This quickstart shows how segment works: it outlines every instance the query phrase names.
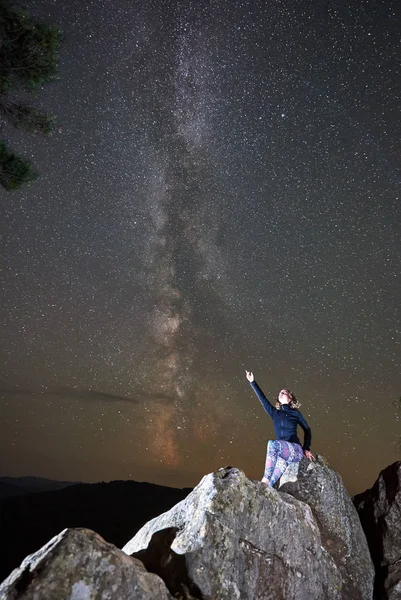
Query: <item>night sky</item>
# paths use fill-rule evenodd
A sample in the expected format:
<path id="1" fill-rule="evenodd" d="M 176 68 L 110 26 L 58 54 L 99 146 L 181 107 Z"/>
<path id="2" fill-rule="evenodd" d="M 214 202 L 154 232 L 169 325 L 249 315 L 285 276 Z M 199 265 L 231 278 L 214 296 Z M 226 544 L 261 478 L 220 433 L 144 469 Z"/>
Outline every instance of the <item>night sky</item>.
<path id="1" fill-rule="evenodd" d="M 247 368 L 271 400 L 283 386 L 291 389 L 302 404 L 301 410 L 312 429 L 312 451 L 323 455 L 340 473 L 351 494 L 370 488 L 381 469 L 399 458 L 400 415 L 395 402 L 400 395 L 401 239 L 401 13 L 398 1 L 188 0 L 32 0 L 25 5 L 34 16 L 61 27 L 60 79 L 44 87 L 35 104 L 57 117 L 57 128 L 52 138 L 3 129 L 3 134 L 15 150 L 32 159 L 41 174 L 40 180 L 17 192 L 0 191 L 3 232 L 0 475 L 35 475 L 58 479 L 95 481 L 131 478 L 173 486 L 195 485 L 203 475 L 228 464 L 242 468 L 250 478 L 262 478 L 266 444 L 275 432 L 244 375 Z"/>

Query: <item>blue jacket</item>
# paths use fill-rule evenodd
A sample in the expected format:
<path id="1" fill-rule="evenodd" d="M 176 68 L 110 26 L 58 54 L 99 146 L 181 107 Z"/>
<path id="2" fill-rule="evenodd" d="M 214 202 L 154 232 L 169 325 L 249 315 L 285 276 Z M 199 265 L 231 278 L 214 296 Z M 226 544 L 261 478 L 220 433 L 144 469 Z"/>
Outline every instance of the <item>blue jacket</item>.
<path id="1" fill-rule="evenodd" d="M 299 410 L 292 408 L 284 403 L 279 410 L 272 405 L 266 397 L 261 389 L 254 380 L 251 385 L 266 412 L 271 416 L 274 426 L 277 440 L 282 440 L 301 445 L 297 433 L 297 426 L 300 425 L 304 432 L 304 439 L 303 450 L 309 450 L 311 443 L 311 430 L 306 421 Z"/>

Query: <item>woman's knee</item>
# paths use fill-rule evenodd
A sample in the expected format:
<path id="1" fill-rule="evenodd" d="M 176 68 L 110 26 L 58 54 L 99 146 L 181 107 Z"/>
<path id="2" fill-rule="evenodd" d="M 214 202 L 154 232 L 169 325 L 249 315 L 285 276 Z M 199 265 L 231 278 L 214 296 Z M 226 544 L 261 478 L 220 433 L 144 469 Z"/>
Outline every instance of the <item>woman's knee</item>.
<path id="1" fill-rule="evenodd" d="M 269 440 L 267 444 L 267 454 L 276 454 L 276 446 L 274 440 Z"/>

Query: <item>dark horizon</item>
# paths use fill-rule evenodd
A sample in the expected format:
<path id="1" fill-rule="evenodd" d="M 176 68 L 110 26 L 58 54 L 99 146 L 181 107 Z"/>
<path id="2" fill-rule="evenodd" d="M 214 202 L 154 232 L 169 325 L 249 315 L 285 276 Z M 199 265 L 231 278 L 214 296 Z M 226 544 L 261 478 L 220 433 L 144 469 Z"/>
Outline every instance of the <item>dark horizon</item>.
<path id="1" fill-rule="evenodd" d="M 33 475 L 9 476 L 0 475 L 0 483 L 9 483 L 24 490 L 24 482 L 30 483 L 30 481 L 39 483 L 60 484 L 65 484 L 65 487 L 70 487 L 75 485 L 86 484 L 91 485 L 113 483 L 131 483 L 146 484 L 164 487 L 170 487 L 174 489 L 182 489 L 190 487 L 192 490 L 192 486 L 165 486 L 152 482 L 139 480 L 129 479 L 122 480 L 118 479 L 95 481 L 75 481 L 71 480 L 67 481 L 63 480 L 50 479 L 46 477 L 37 476 Z M 58 489 L 64 489 L 64 487 L 50 487 L 48 488 L 44 487 L 41 491 L 52 491 Z M 15 482 L 19 482 L 17 486 Z M 26 493 L 30 493 L 28 490 Z"/>
<path id="2" fill-rule="evenodd" d="M 79 484 L 96 484 L 118 482 L 128 482 L 141 483 L 166 487 L 177 489 L 192 488 L 196 487 L 204 476 L 209 473 L 199 474 L 198 479 L 195 474 L 185 473 L 164 474 L 166 478 L 164 483 L 161 482 L 163 479 L 163 473 L 154 473 L 153 480 L 132 477 L 123 479 L 119 478 L 105 479 L 82 480 L 68 479 L 58 479 L 46 476 L 38 475 L 8 475 L 0 474 L 0 481 L 6 479 L 14 480 L 23 479 L 45 480 L 54 483 L 66 483 L 74 485 Z M 361 489 L 354 489 L 354 486 L 348 486 L 341 473 L 338 471 L 349 494 L 352 497 L 362 493 L 373 487 L 381 472 L 393 463 L 389 463 L 380 470 L 369 485 Z M 246 473 L 244 474 L 251 479 L 261 479 L 258 477 L 252 477 Z M 229 466 L 239 468 L 235 465 L 221 465 L 221 468 Z M 395 460 L 394 463 L 399 461 Z M 330 464 L 333 469 L 334 467 Z"/>

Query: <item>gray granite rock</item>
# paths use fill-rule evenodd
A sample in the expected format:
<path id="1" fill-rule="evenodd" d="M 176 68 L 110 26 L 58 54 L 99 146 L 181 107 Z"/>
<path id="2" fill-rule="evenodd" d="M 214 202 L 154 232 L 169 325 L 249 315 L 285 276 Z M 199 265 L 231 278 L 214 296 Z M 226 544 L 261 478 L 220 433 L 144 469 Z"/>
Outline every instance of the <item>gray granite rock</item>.
<path id="1" fill-rule="evenodd" d="M 379 592 L 376 596 L 378 599 L 380 598 L 384 600 L 401 600 L 401 560 L 396 562 L 396 564 L 388 566 L 385 571 L 385 576 L 383 590 Z"/>
<path id="2" fill-rule="evenodd" d="M 295 465 L 290 465 L 279 481 L 279 490 L 287 493 L 299 500 L 308 504 L 311 509 L 319 528 L 323 546 L 332 557 L 341 572 L 343 585 L 342 596 L 344 600 L 369 600 L 373 597 L 374 577 L 374 568 L 367 542 L 359 517 L 351 499 L 343 484 L 341 476 L 327 464 L 322 457 L 317 457 L 316 461 L 303 460 Z"/>
<path id="3" fill-rule="evenodd" d="M 401 600 L 401 461 L 397 461 L 382 471 L 372 488 L 354 497 L 353 500 L 362 524 L 376 569 L 375 597 L 379 600 Z"/>
<path id="4" fill-rule="evenodd" d="M 95 532 L 85 529 L 65 529 L 35 553 L 26 557 L 19 568 L 14 570 L 0 586 L 0 600 L 158 600 L 171 600 L 172 598 L 163 582 L 157 575 L 148 573 L 140 561 L 129 557 L 113 545 L 106 542 Z"/>
<path id="5" fill-rule="evenodd" d="M 243 472 L 234 468 L 226 468 L 205 476 L 189 496 L 170 510 L 147 523 L 122 549 L 128 554 L 139 557 L 148 569 L 161 575 L 172 593 L 184 595 L 177 572 L 181 572 L 185 578 L 185 587 L 193 598 L 220 600 L 339 600 L 343 598 L 341 572 L 334 560 L 323 546 L 319 529 L 310 507 L 286 494 L 247 479 Z"/>

